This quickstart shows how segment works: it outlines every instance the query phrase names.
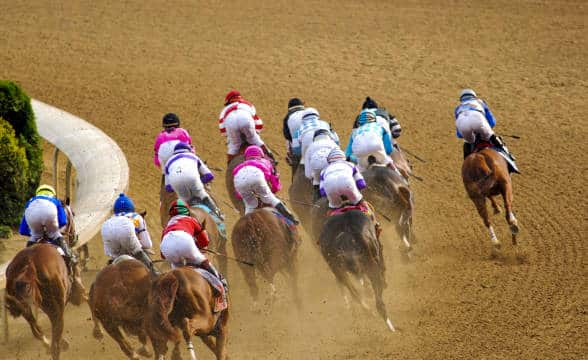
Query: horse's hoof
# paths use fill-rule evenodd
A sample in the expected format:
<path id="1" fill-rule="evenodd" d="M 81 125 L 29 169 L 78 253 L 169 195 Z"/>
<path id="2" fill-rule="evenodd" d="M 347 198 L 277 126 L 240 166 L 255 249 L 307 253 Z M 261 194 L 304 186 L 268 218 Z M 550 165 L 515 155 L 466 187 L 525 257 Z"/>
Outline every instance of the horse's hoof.
<path id="1" fill-rule="evenodd" d="M 510 226 L 511 233 L 514 235 L 518 234 L 519 230 L 519 227 L 517 223 L 512 223 Z"/>
<path id="2" fill-rule="evenodd" d="M 102 340 L 104 337 L 103 333 L 100 327 L 96 326 L 93 331 L 93 334 L 94 338 L 98 340 Z"/>
<path id="3" fill-rule="evenodd" d="M 137 350 L 137 352 L 140 356 L 147 357 L 151 357 L 153 355 L 144 345 Z"/>
<path id="4" fill-rule="evenodd" d="M 501 252 L 501 244 L 499 243 L 495 243 L 492 248 L 491 255 L 492 258 L 495 258 L 499 256 Z"/>
<path id="5" fill-rule="evenodd" d="M 65 339 L 61 339 L 60 345 L 61 351 L 67 351 L 69 348 L 69 342 Z"/>

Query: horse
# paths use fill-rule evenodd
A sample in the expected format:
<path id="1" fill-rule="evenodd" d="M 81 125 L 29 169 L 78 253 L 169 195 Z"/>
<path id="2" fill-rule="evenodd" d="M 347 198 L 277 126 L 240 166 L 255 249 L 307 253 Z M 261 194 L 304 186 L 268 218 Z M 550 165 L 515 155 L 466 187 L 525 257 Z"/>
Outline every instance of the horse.
<path id="1" fill-rule="evenodd" d="M 367 187 L 364 191 L 365 199 L 371 203 L 381 216 L 394 224 L 397 233 L 401 242 L 400 250 L 405 260 L 410 257 L 413 249 L 414 237 L 412 233 L 412 216 L 414 209 L 414 197 L 407 181 L 401 174 L 386 167 L 372 163 L 368 169 L 363 174 Z"/>
<path id="2" fill-rule="evenodd" d="M 389 318 L 385 304 L 382 297 L 386 285 L 385 276 L 385 265 L 383 257 L 383 248 L 375 233 L 375 228 L 370 218 L 362 211 L 350 210 L 342 213 L 329 216 L 323 226 L 319 239 L 320 250 L 329 267 L 334 274 L 343 293 L 346 288 L 353 297 L 365 310 L 369 309 L 350 277 L 352 275 L 363 284 L 363 280 L 366 276 L 371 282 L 375 297 L 376 307 L 379 314 L 385 321 L 390 331 L 394 332 L 395 328 Z M 346 302 L 348 298 L 344 295 Z"/>
<path id="3" fill-rule="evenodd" d="M 171 341 L 176 344 L 173 359 L 179 358 L 179 351 L 178 346 L 181 332 L 187 345 L 193 360 L 197 359 L 190 336 L 197 335 L 215 354 L 217 360 L 227 359 L 227 353 L 226 349 L 228 330 L 227 324 L 229 317 L 228 307 L 218 312 L 213 312 L 215 304 L 215 296 L 212 288 L 206 280 L 191 267 L 187 266 L 169 271 L 157 278 L 153 284 L 149 298 L 144 324 L 153 346 L 156 359 L 163 359 L 167 351 L 167 342 Z"/>
<path id="4" fill-rule="evenodd" d="M 7 267 L 6 274 L 6 280 L 5 303 L 10 313 L 14 317 L 23 316 L 29 324 L 33 334 L 40 341 L 49 349 L 53 360 L 59 359 L 61 350 L 67 350 L 68 342 L 62 338 L 64 326 L 64 310 L 68 301 L 75 305 L 81 305 L 85 296 L 83 288 L 73 287 L 65 262 L 55 246 L 47 243 L 39 243 L 19 251 Z M 32 309 L 31 305 L 38 307 L 48 316 L 51 323 L 52 333 L 50 342 L 46 337 L 38 324 Z"/>
<path id="5" fill-rule="evenodd" d="M 210 242 L 209 246 L 217 252 L 226 254 L 226 235 L 220 230 L 213 217 L 204 207 L 191 207 L 190 210 L 191 216 L 195 218 L 206 230 Z M 177 194 L 174 192 L 167 192 L 163 190 L 162 200 L 160 208 L 160 215 L 162 227 L 165 228 L 170 218 L 169 209 L 173 201 L 177 200 Z M 224 257 L 219 257 L 217 262 L 222 273 L 226 273 L 227 269 L 227 259 Z M 210 256 L 214 259 L 214 254 Z"/>
<path id="6" fill-rule="evenodd" d="M 399 170 L 407 182 L 409 179 L 410 175 L 412 175 L 412 167 L 409 162 L 404 155 L 404 153 L 396 142 L 394 145 L 394 150 L 390 156 L 394 162 L 395 165 Z"/>
<path id="7" fill-rule="evenodd" d="M 237 258 L 254 264 L 253 267 L 239 262 L 239 264 L 254 301 L 254 307 L 257 307 L 258 295 L 259 291 L 256 280 L 256 270 L 270 285 L 273 296 L 275 292 L 274 277 L 280 271 L 289 276 L 296 304 L 300 307 L 301 302 L 298 290 L 298 276 L 296 262 L 297 254 L 301 241 L 295 225 L 288 225 L 282 217 L 273 208 L 263 207 L 241 217 L 233 228 L 231 236 L 233 251 Z"/>
<path id="8" fill-rule="evenodd" d="M 123 255 L 100 271 L 90 289 L 88 304 L 90 308 L 94 324 L 93 335 L 98 341 L 104 337 L 100 325 L 101 324 L 109 335 L 117 342 L 125 355 L 131 359 L 139 359 L 138 354 L 145 356 L 152 356 L 146 347 L 147 339 L 147 334 L 143 326 L 144 315 L 147 308 L 149 294 L 151 290 L 152 277 L 149 271 L 141 262 L 130 257 Z M 137 351 L 133 349 L 121 329 L 128 334 L 137 336 L 142 345 Z"/>
<path id="9" fill-rule="evenodd" d="M 290 202 L 293 209 L 299 217 L 300 220 L 303 225 L 310 225 L 312 220 L 310 208 L 313 206 L 313 191 L 312 182 L 305 175 L 304 164 L 299 164 L 293 175 L 292 183 L 288 191 Z"/>
<path id="10" fill-rule="evenodd" d="M 490 199 L 492 205 L 496 214 L 500 213 L 500 209 L 494 197 L 500 194 L 503 198 L 506 215 L 506 220 L 510 227 L 513 245 L 517 244 L 516 237 L 519 231 L 519 227 L 518 222 L 512 210 L 513 194 L 512 183 L 507 162 L 496 150 L 489 148 L 490 144 L 479 144 L 477 147 L 478 151 L 474 152 L 465 158 L 462 165 L 462 177 L 465 189 L 469 197 L 473 202 L 478 212 L 490 234 L 490 239 L 493 245 L 493 251 L 498 251 L 501 245 L 492 226 L 486 206 L 486 198 Z"/>

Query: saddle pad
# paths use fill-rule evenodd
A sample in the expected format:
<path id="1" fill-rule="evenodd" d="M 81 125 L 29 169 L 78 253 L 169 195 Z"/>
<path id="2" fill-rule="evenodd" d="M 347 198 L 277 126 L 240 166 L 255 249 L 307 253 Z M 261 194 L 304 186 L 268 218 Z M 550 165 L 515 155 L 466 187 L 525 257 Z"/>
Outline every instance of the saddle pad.
<path id="1" fill-rule="evenodd" d="M 124 254 L 117 257 L 113 260 L 112 264 L 117 264 L 123 261 L 130 260 L 134 260 L 135 258 L 129 255 Z"/>
<path id="2" fill-rule="evenodd" d="M 214 213 L 212 211 L 208 206 L 201 204 L 197 204 L 199 205 L 193 206 L 203 210 L 211 216 L 215 222 L 218 230 L 222 237 L 226 239 L 226 228 L 224 222 Z"/>
<path id="3" fill-rule="evenodd" d="M 198 272 L 203 278 L 207 280 L 210 285 L 215 289 L 218 296 L 215 297 L 215 304 L 213 312 L 219 312 L 228 308 L 227 298 L 225 289 L 221 281 L 215 276 L 206 270 L 201 268 L 194 268 L 194 271 Z"/>
<path id="4" fill-rule="evenodd" d="M 340 208 L 332 209 L 327 212 L 327 216 L 332 216 L 342 214 L 349 211 L 355 210 L 360 211 L 370 218 L 373 223 L 376 223 L 375 210 L 372 205 L 365 200 L 356 205 L 346 205 Z"/>
<path id="5" fill-rule="evenodd" d="M 512 160 L 506 153 L 495 147 L 492 147 L 492 149 L 499 153 L 506 161 L 508 165 L 509 169 L 509 172 L 513 172 L 514 171 L 519 172 L 519 170 L 515 163 Z"/>
<path id="6" fill-rule="evenodd" d="M 291 220 L 287 218 L 278 211 L 271 207 L 267 206 L 262 208 L 262 209 L 271 213 L 275 216 L 294 233 L 298 231 L 296 231 L 296 226 Z"/>

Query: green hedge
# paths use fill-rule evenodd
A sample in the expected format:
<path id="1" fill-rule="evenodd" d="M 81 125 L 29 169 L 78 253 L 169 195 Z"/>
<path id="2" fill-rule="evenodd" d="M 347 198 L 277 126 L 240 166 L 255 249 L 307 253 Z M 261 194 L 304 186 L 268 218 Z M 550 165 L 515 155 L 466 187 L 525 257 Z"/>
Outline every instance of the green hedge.
<path id="1" fill-rule="evenodd" d="M 39 184 L 43 169 L 43 159 L 41 143 L 41 139 L 38 133 L 30 99 L 17 84 L 10 81 L 0 80 L 0 116 L 2 120 L 0 130 L 1 147 L 0 152 L 0 170 L 4 176 L 5 182 L 0 184 L 0 200 L 4 207 L 0 209 L 0 224 L 16 225 L 20 219 L 26 200 L 34 195 L 35 189 Z"/>
<path id="2" fill-rule="evenodd" d="M 3 174 L 3 180 L 0 184 L 0 202 L 2 205 L 0 208 L 0 224 L 7 225 L 16 225 L 20 220 L 25 202 L 27 201 L 28 185 L 29 165 L 24 148 L 20 147 L 13 128 L 6 120 L 0 118 L 0 168 Z"/>

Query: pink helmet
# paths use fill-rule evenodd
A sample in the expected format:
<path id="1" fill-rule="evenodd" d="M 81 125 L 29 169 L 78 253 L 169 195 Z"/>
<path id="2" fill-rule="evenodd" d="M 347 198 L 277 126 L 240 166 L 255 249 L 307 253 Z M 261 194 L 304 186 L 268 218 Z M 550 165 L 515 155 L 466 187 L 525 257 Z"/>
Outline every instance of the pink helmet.
<path id="1" fill-rule="evenodd" d="M 247 147 L 244 153 L 244 156 L 246 160 L 253 158 L 261 158 L 264 156 L 263 151 L 260 147 L 255 145 L 252 145 Z"/>

